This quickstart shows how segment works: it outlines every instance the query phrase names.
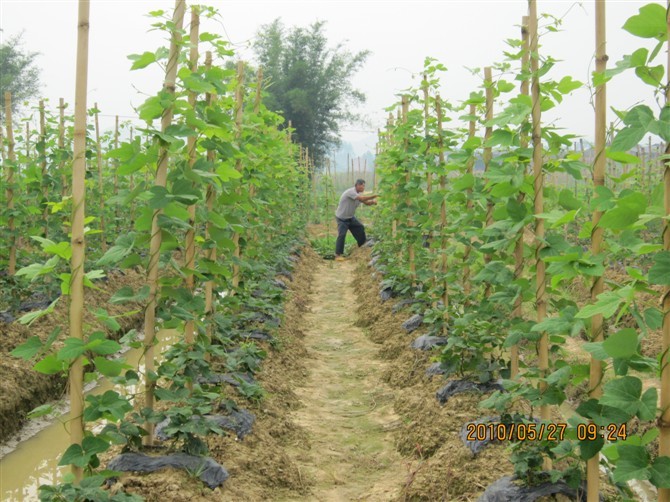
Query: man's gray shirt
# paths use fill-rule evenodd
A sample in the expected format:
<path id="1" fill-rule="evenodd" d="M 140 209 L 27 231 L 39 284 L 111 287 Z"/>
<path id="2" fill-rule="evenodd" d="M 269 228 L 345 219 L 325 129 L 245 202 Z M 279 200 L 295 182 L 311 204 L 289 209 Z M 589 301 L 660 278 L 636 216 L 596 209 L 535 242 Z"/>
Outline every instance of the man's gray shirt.
<path id="1" fill-rule="evenodd" d="M 361 203 L 361 201 L 357 200 L 358 194 L 355 187 L 351 187 L 343 192 L 340 198 L 338 206 L 335 214 L 337 218 L 345 220 L 348 219 L 353 218 L 357 208 Z"/>

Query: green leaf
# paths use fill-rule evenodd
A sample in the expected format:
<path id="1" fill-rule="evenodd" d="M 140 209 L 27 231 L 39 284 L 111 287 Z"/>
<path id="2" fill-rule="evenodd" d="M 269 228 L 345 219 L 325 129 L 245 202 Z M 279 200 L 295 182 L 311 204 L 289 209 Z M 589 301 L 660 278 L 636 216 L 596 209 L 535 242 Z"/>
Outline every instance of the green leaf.
<path id="1" fill-rule="evenodd" d="M 557 87 L 558 91 L 562 94 L 567 94 L 583 86 L 583 83 L 578 81 L 573 80 L 571 76 L 567 76 L 562 78 Z"/>
<path id="2" fill-rule="evenodd" d="M 563 189 L 559 194 L 558 202 L 561 207 L 567 210 L 575 210 L 580 209 L 583 205 L 582 201 L 581 201 L 574 196 L 572 191 L 567 189 Z"/>
<path id="3" fill-rule="evenodd" d="M 579 441 L 580 452 L 580 456 L 582 460 L 587 460 L 591 458 L 595 455 L 601 450 L 604 445 L 604 439 L 599 436 L 594 440 L 583 440 Z"/>
<path id="4" fill-rule="evenodd" d="M 239 179 L 243 175 L 234 168 L 236 167 L 223 163 L 215 170 L 220 179 L 225 182 L 234 179 Z"/>
<path id="5" fill-rule="evenodd" d="M 72 361 L 83 354 L 86 350 L 84 341 L 80 339 L 74 338 L 67 338 L 64 342 L 64 346 L 58 351 L 57 358 L 62 361 Z"/>
<path id="6" fill-rule="evenodd" d="M 88 456 L 84 454 L 82 447 L 78 444 L 71 444 L 64 453 L 58 464 L 59 466 L 74 465 L 83 468 L 88 465 Z"/>
<path id="7" fill-rule="evenodd" d="M 616 207 L 605 212 L 597 226 L 604 228 L 609 228 L 615 230 L 621 230 L 630 226 L 636 222 L 641 214 L 645 212 L 647 205 L 646 197 L 640 193 L 636 192 L 621 198 L 617 202 Z"/>
<path id="8" fill-rule="evenodd" d="M 604 405 L 620 409 L 628 413 L 633 414 L 637 413 L 640 403 L 640 399 L 642 387 L 642 383 L 638 378 L 630 376 L 625 376 L 607 382 L 604 386 L 604 391 L 603 395 L 600 399 L 600 403 Z"/>
<path id="9" fill-rule="evenodd" d="M 670 251 L 663 251 L 658 253 L 654 257 L 654 264 L 650 269 L 648 275 L 648 279 L 651 284 L 666 285 L 666 286 L 670 285 Z"/>
<path id="10" fill-rule="evenodd" d="M 610 356 L 604 348 L 603 345 L 604 342 L 589 342 L 581 344 L 585 350 L 591 354 L 594 359 L 602 361 L 608 359 Z"/>
<path id="11" fill-rule="evenodd" d="M 630 17 L 623 26 L 623 29 L 638 37 L 645 38 L 655 38 L 660 41 L 665 40 L 667 33 L 666 8 L 656 3 L 651 3 L 640 8 L 638 14 Z"/>
<path id="12" fill-rule="evenodd" d="M 645 447 L 635 445 L 621 444 L 617 446 L 619 457 L 613 477 L 616 482 L 624 482 L 635 479 L 645 480 L 650 478 L 649 465 L 649 456 Z"/>
<path id="13" fill-rule="evenodd" d="M 611 317 L 616 312 L 620 305 L 625 300 L 615 292 L 604 292 L 598 296 L 596 303 L 584 306 L 576 315 L 575 317 L 584 319 L 589 318 L 595 315 L 600 314 L 607 318 Z"/>
<path id="14" fill-rule="evenodd" d="M 108 249 L 106 253 L 95 263 L 100 266 L 116 264 L 127 256 L 132 252 L 135 241 L 135 233 L 131 231 L 131 233 L 120 236 L 116 241 L 115 245 Z"/>
<path id="15" fill-rule="evenodd" d="M 652 307 L 644 310 L 644 318 L 645 322 L 650 329 L 655 330 L 660 329 L 662 326 L 663 316 L 661 311 L 656 308 Z"/>
<path id="16" fill-rule="evenodd" d="M 118 290 L 110 299 L 110 303 L 117 304 L 128 302 L 140 302 L 148 298 L 150 290 L 148 285 L 145 285 L 135 294 L 131 286 L 125 286 Z"/>
<path id="17" fill-rule="evenodd" d="M 43 346 L 42 342 L 40 338 L 36 336 L 31 336 L 27 341 L 20 345 L 10 352 L 12 356 L 26 360 L 29 360 L 37 354 L 39 353 Z"/>
<path id="18" fill-rule="evenodd" d="M 130 366 L 122 362 L 107 359 L 99 356 L 94 358 L 94 363 L 99 372 L 103 375 L 109 377 L 114 377 L 119 376 L 121 372 L 125 369 L 131 368 Z"/>
<path id="19" fill-rule="evenodd" d="M 151 52 L 145 52 L 140 55 L 135 54 L 133 55 L 129 55 L 128 58 L 133 61 L 131 68 L 131 70 L 142 69 L 156 61 L 155 53 Z"/>
<path id="20" fill-rule="evenodd" d="M 105 333 L 99 332 L 94 332 L 89 338 L 85 348 L 99 355 L 108 355 L 116 353 L 121 349 L 121 345 L 117 341 L 106 339 Z"/>
<path id="21" fill-rule="evenodd" d="M 93 436 L 85 436 L 82 442 L 82 447 L 84 451 L 88 455 L 93 455 L 104 452 L 109 448 L 109 444 L 101 438 Z"/>
<path id="22" fill-rule="evenodd" d="M 636 155 L 630 154 L 626 152 L 618 151 L 612 151 L 608 148 L 606 151 L 606 157 L 613 160 L 616 162 L 624 164 L 637 164 L 641 161 Z"/>
<path id="23" fill-rule="evenodd" d="M 629 358 L 637 352 L 638 341 L 636 331 L 630 327 L 619 331 L 609 336 L 603 343 L 603 348 L 611 358 Z"/>
<path id="24" fill-rule="evenodd" d="M 656 417 L 657 406 L 658 400 L 658 396 L 657 389 L 653 387 L 646 390 L 641 398 L 641 403 L 637 414 L 641 421 L 653 421 Z"/>
<path id="25" fill-rule="evenodd" d="M 652 484 L 658 488 L 670 488 L 670 457 L 666 456 L 657 457 L 653 462 L 650 468 L 650 480 Z"/>
<path id="26" fill-rule="evenodd" d="M 60 360 L 53 354 L 48 354 L 45 358 L 38 362 L 34 365 L 33 369 L 41 373 L 48 374 L 55 374 L 60 373 L 65 371 L 67 367 L 65 361 Z"/>
<path id="27" fill-rule="evenodd" d="M 665 69 L 663 65 L 652 66 L 654 67 L 646 66 L 640 66 L 635 69 L 635 74 L 645 83 L 653 87 L 659 87 L 661 84 L 665 73 Z"/>
<path id="28" fill-rule="evenodd" d="M 39 406 L 32 410 L 27 414 L 27 418 L 32 419 L 48 415 L 54 411 L 53 405 L 49 404 L 46 404 Z"/>

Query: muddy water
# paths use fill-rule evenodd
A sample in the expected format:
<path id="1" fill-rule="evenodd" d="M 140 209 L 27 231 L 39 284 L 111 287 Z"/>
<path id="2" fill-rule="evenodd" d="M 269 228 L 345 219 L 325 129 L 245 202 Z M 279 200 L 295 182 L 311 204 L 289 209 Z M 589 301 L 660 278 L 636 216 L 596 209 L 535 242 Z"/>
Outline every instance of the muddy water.
<path id="1" fill-rule="evenodd" d="M 61 416 L 52 422 L 28 423 L 0 452 L 3 456 L 0 460 L 0 499 L 4 502 L 13 502 L 38 500 L 38 491 L 40 484 L 55 484 L 69 471 L 69 467 L 57 467 L 59 458 L 69 445 L 69 416 L 67 403 L 60 403 Z M 94 387 L 87 391 L 86 395 L 97 395 L 113 389 L 123 394 L 133 394 L 140 390 L 133 386 L 118 388 L 105 379 L 101 379 Z M 155 351 L 157 363 L 161 358 L 162 352 L 179 338 L 175 330 L 164 330 L 158 333 L 158 342 Z M 143 348 L 128 350 L 123 356 L 127 363 L 143 372 L 144 371 Z"/>

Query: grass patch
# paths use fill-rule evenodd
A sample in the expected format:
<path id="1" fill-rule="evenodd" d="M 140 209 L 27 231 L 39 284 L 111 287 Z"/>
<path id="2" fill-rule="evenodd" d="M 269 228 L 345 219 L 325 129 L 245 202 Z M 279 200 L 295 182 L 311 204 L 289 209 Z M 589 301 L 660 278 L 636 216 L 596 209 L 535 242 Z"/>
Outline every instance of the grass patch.
<path id="1" fill-rule="evenodd" d="M 310 243 L 316 253 L 320 255 L 323 259 L 332 260 L 335 258 L 335 247 L 336 235 L 331 236 L 315 237 L 310 237 Z M 357 245 L 355 238 L 348 232 L 346 238 L 344 255 L 348 256 Z"/>

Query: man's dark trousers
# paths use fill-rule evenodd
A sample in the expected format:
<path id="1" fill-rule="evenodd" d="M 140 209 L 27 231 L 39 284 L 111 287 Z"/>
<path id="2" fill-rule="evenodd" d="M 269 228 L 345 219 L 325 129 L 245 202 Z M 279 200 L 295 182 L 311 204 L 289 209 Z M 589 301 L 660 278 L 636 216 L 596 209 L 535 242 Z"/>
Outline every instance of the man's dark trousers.
<path id="1" fill-rule="evenodd" d="M 366 243 L 366 236 L 364 227 L 362 223 L 354 217 L 349 219 L 341 219 L 336 217 L 338 228 L 338 236 L 336 242 L 336 255 L 343 255 L 344 253 L 345 242 L 347 231 L 351 231 L 358 244 L 359 247 Z"/>

